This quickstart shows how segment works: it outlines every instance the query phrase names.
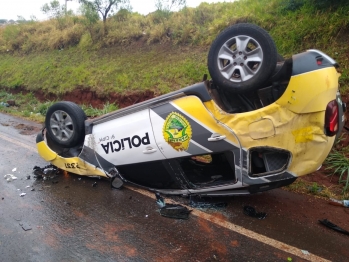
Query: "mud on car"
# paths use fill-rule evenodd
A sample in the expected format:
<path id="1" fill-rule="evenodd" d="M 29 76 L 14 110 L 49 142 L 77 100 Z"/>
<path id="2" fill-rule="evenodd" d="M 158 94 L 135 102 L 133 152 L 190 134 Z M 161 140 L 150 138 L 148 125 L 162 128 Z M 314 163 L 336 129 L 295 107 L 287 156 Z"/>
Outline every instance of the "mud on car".
<path id="1" fill-rule="evenodd" d="M 337 63 L 329 56 L 319 50 L 309 50 L 285 59 L 278 54 L 273 40 L 265 30 L 255 25 L 242 23 L 231 26 L 219 34 L 211 46 L 208 55 L 208 67 L 212 80 L 205 79 L 201 82 L 167 94 L 116 111 L 93 119 L 87 119 L 84 112 L 78 105 L 67 101 L 57 102 L 48 109 L 45 121 L 45 128 L 37 136 L 37 147 L 40 155 L 57 167 L 76 174 L 88 176 L 99 176 L 135 184 L 165 194 L 190 195 L 227 195 L 248 194 L 285 186 L 295 181 L 297 177 L 311 173 L 319 168 L 333 146 L 336 136 L 343 126 L 345 105 L 342 101 L 338 89 Z"/>

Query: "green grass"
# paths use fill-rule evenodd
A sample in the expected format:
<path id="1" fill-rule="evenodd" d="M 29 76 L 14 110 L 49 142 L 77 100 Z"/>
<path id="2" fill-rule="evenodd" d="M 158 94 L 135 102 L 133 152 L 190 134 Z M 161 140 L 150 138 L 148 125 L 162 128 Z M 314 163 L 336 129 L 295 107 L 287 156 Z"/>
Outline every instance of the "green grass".
<path id="1" fill-rule="evenodd" d="M 346 147 L 342 152 L 334 150 L 330 153 L 325 162 L 327 169 L 329 169 L 333 171 L 332 176 L 338 175 L 338 181 L 339 183 L 344 185 L 343 189 L 343 193 L 344 192 L 348 191 L 349 187 L 349 160 L 347 156 L 343 153 L 343 151 L 348 150 Z"/>
<path id="2" fill-rule="evenodd" d="M 15 106 L 6 107 L 0 105 L 0 112 L 7 113 L 24 118 L 31 120 L 36 122 L 43 123 L 46 114 L 49 107 L 57 101 L 52 101 L 40 102 L 36 99 L 32 93 L 24 94 L 20 93 L 15 95 L 8 93 L 4 91 L 0 91 L 0 102 L 5 102 L 5 103 L 9 100 L 15 101 Z M 95 108 L 90 105 L 80 105 L 88 117 L 94 117 L 102 115 L 109 113 L 118 109 L 117 105 L 106 102 L 102 109 Z"/>
<path id="3" fill-rule="evenodd" d="M 101 22 L 95 24 L 92 30 L 93 40 L 83 24 L 79 22 L 83 18 L 68 16 L 65 20 L 63 29 L 58 27 L 57 20 L 25 23 L 0 28 L 0 87 L 14 88 L 23 87 L 31 91 L 41 90 L 46 93 L 63 94 L 78 87 L 89 88 L 101 94 L 107 94 L 112 92 L 125 93 L 136 90 L 151 90 L 158 94 L 166 93 L 200 81 L 207 72 L 206 59 L 209 46 L 220 31 L 232 24 L 239 22 L 248 22 L 255 23 L 268 30 L 277 45 L 279 54 L 289 57 L 295 53 L 312 48 L 320 49 L 338 61 L 342 75 L 340 82 L 342 91 L 346 93 L 349 85 L 349 45 L 343 44 L 348 42 L 349 20 L 349 5 L 344 5 L 340 8 L 328 10 L 319 10 L 309 4 L 305 4 L 294 11 L 287 11 L 286 0 L 242 0 L 231 3 L 203 4 L 196 8 L 188 8 L 170 14 L 165 17 L 156 12 L 147 16 L 131 13 L 116 14 L 107 21 L 109 34 L 103 37 L 101 33 Z"/>
<path id="4" fill-rule="evenodd" d="M 105 103 L 102 109 L 95 108 L 90 105 L 89 106 L 83 105 L 82 104 L 82 109 L 83 109 L 86 115 L 86 116 L 91 117 L 95 117 L 109 113 L 114 111 L 118 109 L 118 106 L 114 104 L 111 104 L 108 102 Z"/>
<path id="5" fill-rule="evenodd" d="M 194 51 L 190 53 L 181 51 L 179 47 L 167 47 L 159 52 L 159 45 L 155 47 L 126 52 L 120 48 L 111 48 L 107 50 L 92 52 L 79 52 L 78 48 L 71 48 L 67 50 L 30 54 L 24 57 L 20 55 L 6 55 L 0 56 L 0 86 L 11 88 L 24 87 L 28 90 L 35 91 L 39 90 L 46 93 L 63 94 L 78 87 L 90 87 L 99 94 L 107 94 L 113 92 L 124 93 L 136 90 L 152 90 L 158 94 L 172 91 L 201 80 L 203 75 L 207 70 L 205 63 L 206 52 Z"/>

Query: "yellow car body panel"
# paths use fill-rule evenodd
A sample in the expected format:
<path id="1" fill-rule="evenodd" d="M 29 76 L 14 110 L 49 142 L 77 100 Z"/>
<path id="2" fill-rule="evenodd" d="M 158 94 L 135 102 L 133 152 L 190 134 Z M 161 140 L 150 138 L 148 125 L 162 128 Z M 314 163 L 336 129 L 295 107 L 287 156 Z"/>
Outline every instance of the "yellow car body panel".
<path id="1" fill-rule="evenodd" d="M 232 129 L 236 134 L 240 141 L 242 148 L 247 149 L 254 147 L 261 147 L 265 146 L 279 148 L 289 150 L 292 154 L 292 161 L 287 170 L 295 175 L 300 176 L 311 173 L 319 168 L 319 163 L 323 162 L 332 148 L 335 137 L 329 137 L 324 134 L 324 127 L 325 113 L 324 109 L 329 101 L 335 99 L 338 88 L 338 75 L 335 68 L 327 68 L 291 77 L 291 79 L 287 89 L 280 99 L 268 106 L 257 110 L 240 114 L 228 114 L 222 111 L 213 100 L 205 103 L 206 108 L 212 113 L 215 119 Z M 309 81 L 317 81 L 314 90 L 310 90 L 303 85 Z M 262 125 L 268 120 L 267 125 Z"/>
<path id="2" fill-rule="evenodd" d="M 107 177 L 107 175 L 100 169 L 82 160 L 81 158 L 77 157 L 65 158 L 60 156 L 48 147 L 47 143 L 44 141 L 40 141 L 42 142 L 37 143 L 37 147 L 39 154 L 44 160 L 48 161 L 55 166 L 63 170 L 74 173 L 79 175 L 88 176 L 96 176 Z"/>
<path id="3" fill-rule="evenodd" d="M 338 79 L 340 75 L 334 67 L 330 67 L 321 69 L 297 75 L 292 77 L 285 92 L 275 103 L 287 108 L 291 111 L 297 113 L 306 113 L 320 111 L 324 111 L 324 105 L 327 105 L 329 98 L 335 99 L 338 88 Z"/>

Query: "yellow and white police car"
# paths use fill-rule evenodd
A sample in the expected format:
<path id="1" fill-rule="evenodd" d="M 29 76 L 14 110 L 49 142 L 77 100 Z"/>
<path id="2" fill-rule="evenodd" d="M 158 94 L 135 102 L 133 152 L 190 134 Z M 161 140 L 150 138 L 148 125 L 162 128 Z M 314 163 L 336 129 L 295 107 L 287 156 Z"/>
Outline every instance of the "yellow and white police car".
<path id="1" fill-rule="evenodd" d="M 43 158 L 59 168 L 80 175 L 116 178 L 165 194 L 188 195 L 227 195 L 248 194 L 272 189 L 290 184 L 299 176 L 308 174 L 318 169 L 329 153 L 339 132 L 343 128 L 345 106 L 339 94 L 337 64 L 332 58 L 318 50 L 309 50 L 285 60 L 278 55 L 274 42 L 266 31 L 255 25 L 243 23 L 231 26 L 222 32 L 211 45 L 208 56 L 208 67 L 212 80 L 207 80 L 126 108 L 89 120 L 78 105 L 67 101 L 58 102 L 51 106 L 46 115 L 45 128 L 37 137 L 38 152 Z"/>

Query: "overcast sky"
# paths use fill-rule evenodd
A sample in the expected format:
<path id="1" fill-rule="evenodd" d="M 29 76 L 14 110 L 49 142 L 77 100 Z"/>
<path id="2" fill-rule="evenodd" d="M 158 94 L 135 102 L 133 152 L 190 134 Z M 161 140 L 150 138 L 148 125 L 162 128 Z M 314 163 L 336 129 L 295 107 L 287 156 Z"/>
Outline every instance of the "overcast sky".
<path id="1" fill-rule="evenodd" d="M 53 0 L 0 0 L 0 19 L 4 19 L 11 20 L 9 19 L 17 20 L 17 16 L 22 16 L 28 21 L 32 15 L 41 21 L 48 18 L 40 10 L 43 5 L 52 1 Z M 133 8 L 133 12 L 138 12 L 142 14 L 147 14 L 155 10 L 155 0 L 130 0 L 131 5 Z M 187 6 L 192 7 L 196 7 L 202 2 L 214 3 L 219 2 L 231 2 L 234 0 L 187 0 Z M 68 9 L 73 9 L 71 10 L 76 11 L 78 7 L 78 0 L 74 0 L 72 1 L 68 1 Z M 65 4 L 65 0 L 59 0 L 61 4 Z"/>

